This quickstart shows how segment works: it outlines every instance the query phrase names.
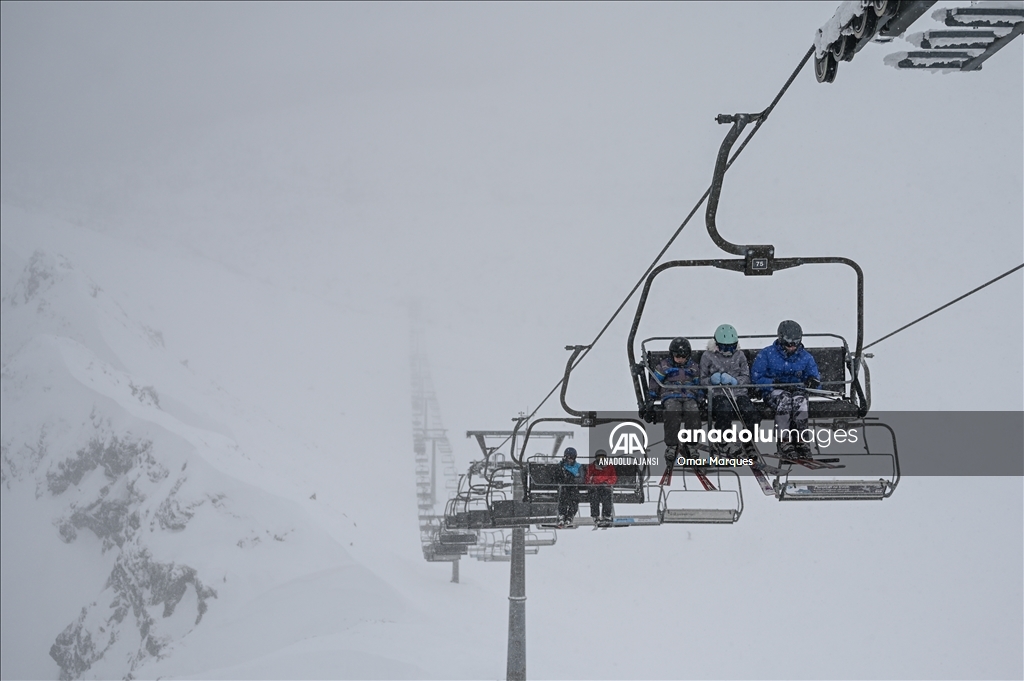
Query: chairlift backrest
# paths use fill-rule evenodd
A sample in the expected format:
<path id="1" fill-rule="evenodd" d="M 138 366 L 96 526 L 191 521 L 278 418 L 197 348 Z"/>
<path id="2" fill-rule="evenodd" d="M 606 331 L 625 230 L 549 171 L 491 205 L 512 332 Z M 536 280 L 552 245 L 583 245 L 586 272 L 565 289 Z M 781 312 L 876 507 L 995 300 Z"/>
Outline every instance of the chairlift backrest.
<path id="1" fill-rule="evenodd" d="M 841 394 L 846 399 L 834 400 L 811 398 L 810 405 L 810 418 L 846 418 L 862 416 L 866 409 L 858 377 L 852 375 L 848 355 L 848 346 L 842 337 L 832 334 L 804 334 L 804 342 L 813 342 L 812 338 L 835 339 L 840 344 L 826 347 L 805 347 L 818 366 L 823 388 Z M 643 342 L 643 359 L 647 372 L 636 372 L 638 395 L 646 395 L 649 388 L 655 385 L 653 377 L 644 373 L 652 373 L 659 363 L 668 357 L 668 350 L 648 350 L 646 344 L 664 341 L 666 345 L 670 339 L 662 338 L 649 338 Z M 773 336 L 741 336 L 741 342 L 756 343 L 762 346 L 754 348 L 741 348 L 748 360 L 748 365 L 752 366 L 761 348 L 773 342 Z M 663 418 L 663 406 L 658 403 L 646 418 L 651 423 L 661 422 Z M 756 402 L 763 418 L 770 418 L 772 414 L 766 405 Z M 693 352 L 693 358 L 698 364 L 705 350 L 696 348 Z M 691 342 L 695 344 L 707 342 L 708 337 L 690 337 Z M 750 394 L 756 398 L 757 392 Z"/>
<path id="2" fill-rule="evenodd" d="M 535 500 L 542 499 L 555 498 L 563 484 L 560 471 L 561 463 L 541 463 L 529 461 L 526 467 L 526 488 L 529 496 Z M 613 487 L 613 498 L 616 503 L 642 503 L 643 499 L 644 472 L 639 465 L 615 465 L 617 480 Z M 590 486 L 582 483 L 588 464 L 582 464 L 579 490 L 583 501 L 589 501 Z"/>
<path id="3" fill-rule="evenodd" d="M 849 391 L 843 383 L 851 378 L 847 376 L 846 349 L 840 346 L 830 347 L 812 347 L 806 348 L 814 359 L 818 367 L 822 382 L 828 389 L 848 395 Z M 652 371 L 669 355 L 668 350 L 649 350 L 647 354 L 647 368 Z M 751 368 L 755 359 L 761 349 L 740 348 L 748 360 L 748 364 Z M 698 365 L 705 350 L 693 350 L 693 359 Z"/>

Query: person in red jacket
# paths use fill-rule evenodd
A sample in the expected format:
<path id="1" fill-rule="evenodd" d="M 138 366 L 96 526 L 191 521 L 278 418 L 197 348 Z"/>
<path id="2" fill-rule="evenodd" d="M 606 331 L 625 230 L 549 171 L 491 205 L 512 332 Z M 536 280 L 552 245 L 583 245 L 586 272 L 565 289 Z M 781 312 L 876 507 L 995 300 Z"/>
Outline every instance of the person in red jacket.
<path id="1" fill-rule="evenodd" d="M 600 449 L 595 452 L 595 459 L 587 468 L 584 478 L 584 483 L 590 487 L 591 511 L 591 516 L 597 524 L 611 524 L 613 515 L 612 486 L 617 482 L 617 473 L 614 465 L 610 465 L 607 460 L 608 454 L 606 450 Z"/>

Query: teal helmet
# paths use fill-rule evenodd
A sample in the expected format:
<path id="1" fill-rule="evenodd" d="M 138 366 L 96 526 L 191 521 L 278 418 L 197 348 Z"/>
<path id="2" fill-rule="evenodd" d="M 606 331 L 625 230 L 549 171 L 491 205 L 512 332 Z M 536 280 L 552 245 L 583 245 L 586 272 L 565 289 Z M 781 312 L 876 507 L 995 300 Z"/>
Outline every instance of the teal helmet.
<path id="1" fill-rule="evenodd" d="M 719 345 L 732 345 L 738 343 L 738 335 L 735 328 L 731 325 L 727 324 L 721 324 L 716 330 L 714 336 L 715 342 Z"/>

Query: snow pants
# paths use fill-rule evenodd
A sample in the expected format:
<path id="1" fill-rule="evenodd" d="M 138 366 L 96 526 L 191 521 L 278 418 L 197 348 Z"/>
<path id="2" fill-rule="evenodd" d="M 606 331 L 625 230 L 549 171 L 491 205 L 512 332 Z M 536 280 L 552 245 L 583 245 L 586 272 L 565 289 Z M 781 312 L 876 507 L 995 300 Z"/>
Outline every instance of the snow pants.
<path id="1" fill-rule="evenodd" d="M 701 422 L 699 408 L 694 399 L 671 398 L 664 401 L 664 442 L 667 449 L 679 446 L 678 433 L 683 424 L 690 430 L 697 430 L 701 428 Z"/>
<path id="2" fill-rule="evenodd" d="M 775 389 L 771 393 L 768 399 L 768 403 L 775 412 L 775 425 L 780 434 L 780 439 L 782 431 L 793 429 L 804 430 L 807 426 L 809 415 L 808 401 L 805 393 L 796 391 Z M 787 441 L 791 438 L 785 437 L 783 440 Z"/>
<path id="3" fill-rule="evenodd" d="M 575 484 L 564 484 L 559 487 L 558 510 L 558 516 L 567 520 L 572 520 L 578 514 L 579 500 L 579 487 Z"/>
<path id="4" fill-rule="evenodd" d="M 612 487 L 608 485 L 597 485 L 590 489 L 590 501 L 591 517 L 595 519 L 602 518 L 607 520 L 611 519 L 613 514 L 612 491 Z M 603 504 L 603 513 L 601 513 L 601 507 Z"/>
<path id="5" fill-rule="evenodd" d="M 740 418 L 747 429 L 752 431 L 758 420 L 756 409 L 750 399 L 745 395 L 735 395 L 735 400 L 740 413 L 736 414 L 728 396 L 720 394 L 714 394 L 712 401 L 712 419 L 714 429 L 725 430 L 731 428 L 733 419 Z"/>

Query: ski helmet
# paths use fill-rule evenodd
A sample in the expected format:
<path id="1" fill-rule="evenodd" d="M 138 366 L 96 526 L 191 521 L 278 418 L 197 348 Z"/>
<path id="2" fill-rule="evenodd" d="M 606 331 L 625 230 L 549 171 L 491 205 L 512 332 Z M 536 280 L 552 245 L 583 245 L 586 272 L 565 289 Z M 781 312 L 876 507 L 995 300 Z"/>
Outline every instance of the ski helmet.
<path id="1" fill-rule="evenodd" d="M 786 320 L 781 322 L 778 328 L 778 338 L 785 343 L 800 343 L 802 340 L 802 328 L 798 323 L 792 320 Z"/>
<path id="2" fill-rule="evenodd" d="M 731 345 L 738 342 L 738 335 L 735 328 L 731 325 L 727 324 L 722 324 L 715 330 L 714 338 L 717 344 L 722 345 Z"/>
<path id="3" fill-rule="evenodd" d="M 571 458 L 574 459 L 577 457 L 577 452 L 575 448 L 571 447 L 567 447 L 564 452 L 564 458 L 567 459 Z"/>
<path id="4" fill-rule="evenodd" d="M 670 354 L 673 356 L 682 356 L 688 360 L 692 353 L 691 344 L 687 339 L 679 337 L 672 340 L 669 347 Z"/>

